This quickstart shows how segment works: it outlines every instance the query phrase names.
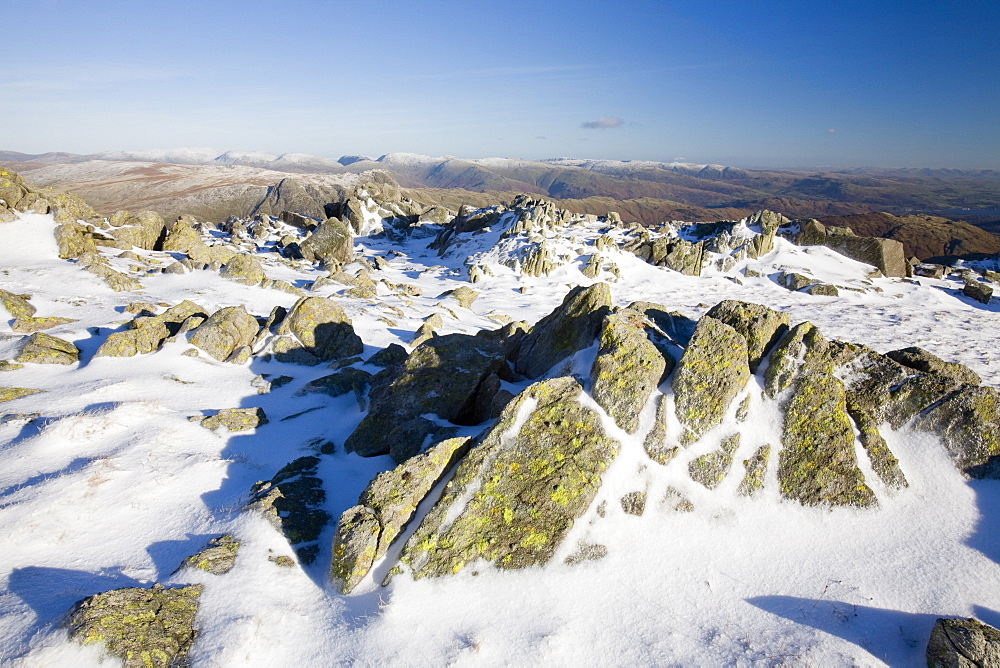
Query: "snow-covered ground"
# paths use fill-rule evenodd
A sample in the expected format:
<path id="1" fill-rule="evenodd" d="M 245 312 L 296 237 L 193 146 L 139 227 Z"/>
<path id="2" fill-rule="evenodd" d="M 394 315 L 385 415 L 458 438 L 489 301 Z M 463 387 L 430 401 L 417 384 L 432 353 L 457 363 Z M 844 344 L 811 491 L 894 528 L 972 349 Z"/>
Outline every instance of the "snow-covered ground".
<path id="1" fill-rule="evenodd" d="M 687 476 L 687 463 L 715 446 L 706 438 L 663 467 L 646 457 L 641 437 L 653 420 L 652 401 L 636 436 L 605 426 L 623 444 L 594 503 L 547 566 L 520 571 L 466 570 L 452 577 L 414 581 L 403 575 L 384 588 L 370 578 L 348 596 L 338 595 L 327 579 L 333 525 L 324 530 L 319 558 L 311 565 L 280 569 L 268 557 L 295 556 L 285 539 L 261 517 L 241 509 L 255 480 L 267 480 L 286 463 L 333 441 L 337 452 L 320 458 L 328 511 L 334 518 L 351 505 L 373 475 L 394 465 L 387 456 L 368 459 L 343 452 L 343 442 L 363 417 L 354 396 L 296 395 L 305 383 L 331 371 L 252 358 L 244 367 L 182 354 L 191 346 L 179 340 L 152 354 L 127 358 L 93 358 L 105 336 L 132 318 L 123 307 L 133 301 L 170 304 L 189 298 L 211 311 L 240 303 L 257 317 L 296 302 L 293 294 L 233 283 L 210 271 L 143 275 L 140 293 L 113 293 L 99 277 L 57 257 L 50 216 L 29 215 L 0 227 L 0 289 L 30 294 L 39 316 L 67 316 L 76 320 L 48 331 L 82 349 L 79 365 L 36 365 L 0 374 L 0 385 L 38 388 L 45 392 L 0 405 L 0 663 L 30 666 L 98 664 L 102 649 L 71 642 L 59 622 L 73 603 L 86 596 L 118 587 L 204 583 L 192 662 L 205 666 L 287 665 L 919 665 L 934 621 L 938 616 L 973 616 L 1000 627 L 1000 481 L 965 481 L 934 437 L 904 429 L 887 435 L 910 487 L 892 492 L 867 475 L 881 502 L 876 510 L 810 508 L 779 499 L 773 461 L 762 493 L 750 499 L 736 495 L 737 475 L 710 492 Z M 611 286 L 616 305 L 644 299 L 697 318 L 723 298 L 757 302 L 790 313 L 792 324 L 809 319 L 829 338 L 864 343 L 882 352 L 915 344 L 979 373 L 984 383 L 1000 389 L 1000 337 L 996 301 L 986 307 L 962 295 L 955 280 L 864 279 L 870 268 L 821 248 L 798 248 L 779 238 L 775 250 L 754 264 L 766 274 L 756 279 L 713 271 L 696 278 L 648 265 L 627 252 L 606 251 L 622 275 Z M 557 306 L 571 286 L 593 283 L 573 261 L 538 279 L 492 263 L 493 277 L 471 286 L 482 293 L 470 310 L 438 295 L 466 283 L 463 255 L 438 257 L 425 238 L 396 243 L 383 238 L 358 238 L 356 249 L 369 257 L 399 251 L 376 277 L 421 287 L 422 297 L 391 295 L 381 286 L 378 299 L 350 299 L 336 283 L 320 289 L 345 308 L 369 355 L 393 342 L 408 344 L 425 316 L 443 313 L 443 333 L 495 328 L 501 315 L 533 323 Z M 177 566 L 221 533 L 233 533 L 242 543 L 235 569 L 220 577 Z M 262 407 L 271 422 L 251 433 L 211 432 L 188 420 L 223 407 Z M 804 268 L 823 281 L 868 289 L 825 298 L 787 291 L 766 275 Z M 737 463 L 781 431 L 777 416 L 761 410 L 738 428 L 744 434 Z M 561 559 L 581 540 L 607 545 L 607 557 L 572 566 Z M 267 276 L 301 285 L 321 274 L 266 261 Z M 617 501 L 623 494 L 645 489 L 651 500 L 641 518 L 625 514 Z M 23 337 L 0 319 L 0 359 L 13 359 Z M 671 485 L 692 500 L 694 512 L 679 512 L 660 500 Z M 292 382 L 258 395 L 260 374 L 293 377 Z M 487 264 L 495 232 L 478 237 Z M 592 349 L 580 352 L 577 365 L 588 369 Z M 168 264 L 165 253 L 136 252 Z"/>

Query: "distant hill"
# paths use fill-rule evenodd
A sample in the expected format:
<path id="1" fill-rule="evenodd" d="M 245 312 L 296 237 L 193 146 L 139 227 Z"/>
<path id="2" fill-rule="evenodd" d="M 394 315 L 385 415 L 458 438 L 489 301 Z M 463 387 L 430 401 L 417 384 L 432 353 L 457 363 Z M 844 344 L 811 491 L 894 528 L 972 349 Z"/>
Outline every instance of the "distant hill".
<path id="1" fill-rule="evenodd" d="M 827 216 L 819 219 L 826 224 L 848 227 L 861 236 L 878 236 L 897 240 L 903 243 L 906 255 L 922 259 L 951 255 L 964 255 L 973 253 L 1000 254 L 1000 238 L 966 222 L 928 215 L 915 215 L 897 216 L 884 212 L 842 216 Z"/>

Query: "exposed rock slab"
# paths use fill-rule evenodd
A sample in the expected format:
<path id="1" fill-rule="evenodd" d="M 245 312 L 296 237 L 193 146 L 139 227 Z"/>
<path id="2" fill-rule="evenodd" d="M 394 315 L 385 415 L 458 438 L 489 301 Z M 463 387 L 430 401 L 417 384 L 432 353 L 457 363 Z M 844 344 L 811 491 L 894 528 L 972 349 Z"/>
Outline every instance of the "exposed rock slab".
<path id="1" fill-rule="evenodd" d="M 288 541 L 295 548 L 300 561 L 307 564 L 314 562 L 319 550 L 317 541 L 321 532 L 331 518 L 323 508 L 326 498 L 321 481 L 316 475 L 320 459 L 312 456 L 305 456 L 292 461 L 277 472 L 271 481 L 258 481 L 251 490 L 252 499 L 248 507 L 262 514 Z"/>
<path id="2" fill-rule="evenodd" d="M 218 361 L 227 361 L 237 349 L 248 345 L 254 340 L 259 328 L 257 320 L 247 312 L 244 305 L 222 308 L 211 316 L 190 333 L 189 342 L 201 349 Z"/>
<path id="3" fill-rule="evenodd" d="M 789 327 L 789 317 L 787 313 L 776 311 L 762 305 L 733 300 L 726 300 L 717 304 L 708 311 L 707 315 L 723 322 L 736 330 L 746 339 L 749 357 L 749 366 L 751 373 L 755 372 L 762 359 L 778 341 Z"/>
<path id="4" fill-rule="evenodd" d="M 363 350 L 363 343 L 356 333 L 350 320 L 342 308 L 332 300 L 322 297 L 302 297 L 296 303 L 278 328 L 278 336 L 293 335 L 295 340 L 282 347 L 275 347 L 278 360 L 298 362 L 302 361 L 316 363 L 349 357 L 360 354 Z"/>
<path id="5" fill-rule="evenodd" d="M 35 332 L 28 337 L 15 359 L 16 362 L 23 363 L 52 364 L 70 365 L 79 362 L 79 349 L 73 344 L 69 342 L 42 332 Z"/>
<path id="6" fill-rule="evenodd" d="M 939 618 L 932 629 L 926 652 L 926 660 L 929 668 L 983 668 L 1000 665 L 1000 631 L 975 619 Z"/>
<path id="7" fill-rule="evenodd" d="M 240 544 L 232 535 L 227 534 L 211 538 L 207 545 L 199 552 L 185 559 L 180 568 L 194 568 L 217 575 L 221 575 L 228 572 L 234 567 Z"/>

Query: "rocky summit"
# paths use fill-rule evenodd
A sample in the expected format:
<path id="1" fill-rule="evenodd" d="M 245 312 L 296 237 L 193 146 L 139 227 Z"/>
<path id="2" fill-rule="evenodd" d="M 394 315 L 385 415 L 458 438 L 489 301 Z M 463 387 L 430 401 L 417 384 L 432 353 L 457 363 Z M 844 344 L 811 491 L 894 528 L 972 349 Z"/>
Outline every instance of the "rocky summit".
<path id="1" fill-rule="evenodd" d="M 637 222 L 617 213 L 578 214 L 536 194 L 456 206 L 422 204 L 381 176 L 322 192 L 285 178 L 249 215 L 216 221 L 137 210 L 100 216 L 79 198 L 33 187 L 9 170 L 2 173 L 0 312 L 0 524 L 5 536 L 0 657 L 27 665 L 88 665 L 109 654 L 127 665 L 316 664 L 368 658 L 374 663 L 584 663 L 619 654 L 613 638 L 628 637 L 633 647 L 618 664 L 870 664 L 988 665 L 996 653 L 997 552 L 992 527 L 1000 510 L 1000 361 L 992 286 L 1000 275 L 997 256 L 943 266 L 907 260 L 900 242 L 766 210 L 728 220 Z"/>

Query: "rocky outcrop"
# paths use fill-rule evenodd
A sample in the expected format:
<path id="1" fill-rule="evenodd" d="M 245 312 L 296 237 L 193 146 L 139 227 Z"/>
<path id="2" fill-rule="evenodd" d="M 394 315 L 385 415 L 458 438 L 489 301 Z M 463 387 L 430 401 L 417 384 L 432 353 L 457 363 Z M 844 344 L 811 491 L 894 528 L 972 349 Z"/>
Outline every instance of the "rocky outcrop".
<path id="1" fill-rule="evenodd" d="M 362 353 L 364 344 L 356 333 L 350 320 L 340 306 L 331 300 L 323 297 L 304 297 L 299 299 L 279 326 L 277 333 L 279 338 L 273 344 L 274 353 L 279 360 L 307 364 L 317 364 L 321 362 L 347 358 Z"/>
<path id="2" fill-rule="evenodd" d="M 350 227 L 337 218 L 328 218 L 315 229 L 300 245 L 300 252 L 304 259 L 326 265 L 337 265 L 350 263 L 353 259 L 354 254 L 353 247 L 354 234 Z"/>
<path id="3" fill-rule="evenodd" d="M 24 343 L 14 361 L 20 363 L 53 364 L 68 365 L 78 363 L 80 351 L 74 344 L 42 332 L 37 332 L 30 335 Z"/>
<path id="4" fill-rule="evenodd" d="M 745 338 L 747 343 L 749 368 L 751 373 L 755 372 L 763 358 L 788 329 L 789 317 L 787 313 L 777 311 L 761 305 L 732 300 L 726 300 L 717 304 L 708 311 L 707 315 L 730 326 Z"/>
<path id="5" fill-rule="evenodd" d="M 975 619 L 939 618 L 932 629 L 926 651 L 926 660 L 929 668 L 983 668 L 1000 665 L 1000 631 Z"/>
<path id="6" fill-rule="evenodd" d="M 199 424 L 206 429 L 214 430 L 221 427 L 231 432 L 237 432 L 248 431 L 264 425 L 268 422 L 266 415 L 262 408 L 247 407 L 249 408 L 233 408 L 221 409 L 213 415 L 200 420 Z"/>
<path id="7" fill-rule="evenodd" d="M 573 288 L 564 298 L 562 304 L 536 324 L 521 342 L 515 366 L 517 372 L 529 378 L 537 378 L 563 359 L 591 345 L 600 332 L 605 314 L 610 313 L 611 303 L 610 287 L 605 283 L 596 283 L 590 286 Z"/>
<path id="8" fill-rule="evenodd" d="M 185 568 L 195 568 L 216 575 L 221 575 L 227 573 L 234 567 L 240 544 L 232 535 L 227 534 L 212 538 L 202 550 L 184 560 L 178 570 Z"/>
<path id="9" fill-rule="evenodd" d="M 125 588 L 94 595 L 79 601 L 69 612 L 67 624 L 71 638 L 83 644 L 102 643 L 108 652 L 122 659 L 126 668 L 145 668 L 149 666 L 168 666 L 185 665 L 187 654 L 198 634 L 195 625 L 203 585 L 168 588 L 156 583 L 152 588 Z"/>
<path id="10" fill-rule="evenodd" d="M 326 498 L 321 481 L 316 474 L 319 463 L 318 457 L 306 456 L 294 460 L 279 470 L 270 481 L 257 481 L 251 490 L 251 500 L 247 507 L 263 515 L 277 530 L 281 532 L 295 549 L 300 561 L 309 564 L 315 561 L 319 548 L 317 541 L 320 534 L 331 518 L 323 508 Z"/>
<path id="11" fill-rule="evenodd" d="M 375 376 L 370 394 L 371 409 L 345 443 L 346 450 L 365 456 L 390 454 L 396 462 L 402 462 L 418 453 L 427 438 L 437 433 L 439 441 L 447 429 L 423 416 L 433 413 L 443 420 L 465 424 L 475 411 L 475 402 L 480 385 L 506 365 L 502 348 L 497 342 L 486 338 L 458 334 L 430 338 L 421 344 L 398 366 L 389 368 Z"/>
<path id="12" fill-rule="evenodd" d="M 400 557 L 416 578 L 456 573 L 479 558 L 505 570 L 543 564 L 550 560 L 576 519 L 588 509 L 600 486 L 603 473 L 617 452 L 618 444 L 604 433 L 599 415 L 577 401 L 583 389 L 571 378 L 556 378 L 531 385 L 506 407 L 496 425 L 489 429 L 459 465 L 441 497 L 406 544 Z"/>
<path id="13" fill-rule="evenodd" d="M 36 309 L 28 300 L 31 295 L 20 295 L 4 290 L 0 289 L 0 303 L 6 310 L 11 317 L 18 319 L 31 317 L 36 313 Z"/>
<path id="14" fill-rule="evenodd" d="M 809 219 L 794 222 L 779 229 L 779 233 L 799 245 L 822 245 L 850 258 L 876 267 L 886 277 L 907 277 L 907 264 L 903 244 L 896 240 L 874 237 L 857 237 L 850 228 L 827 226 L 817 220 Z"/>
<path id="15" fill-rule="evenodd" d="M 189 342 L 201 349 L 218 361 L 237 361 L 238 351 L 244 350 L 245 356 L 249 355 L 249 346 L 258 333 L 259 325 L 256 319 L 247 312 L 242 305 L 220 309 L 190 333 Z"/>
<path id="16" fill-rule="evenodd" d="M 124 357 L 153 352 L 159 349 L 168 338 L 177 335 L 186 322 L 189 330 L 209 317 L 198 304 L 185 300 L 157 316 L 140 316 L 131 321 L 129 329 L 119 332 L 112 332 L 96 352 L 95 357 Z"/>
<path id="17" fill-rule="evenodd" d="M 111 237 L 123 244 L 125 249 L 135 247 L 145 250 L 161 250 L 163 242 L 166 236 L 166 225 L 162 217 L 154 211 L 142 211 L 133 215 L 126 211 L 119 211 L 108 220 L 112 227 L 108 231 Z"/>
<path id="18" fill-rule="evenodd" d="M 977 387 L 965 386 L 934 405 L 916 420 L 915 427 L 920 430 L 933 432 L 941 436 L 945 446 L 958 468 L 972 478 L 1000 478 L 1000 393 L 990 387 L 984 386 Z"/>

